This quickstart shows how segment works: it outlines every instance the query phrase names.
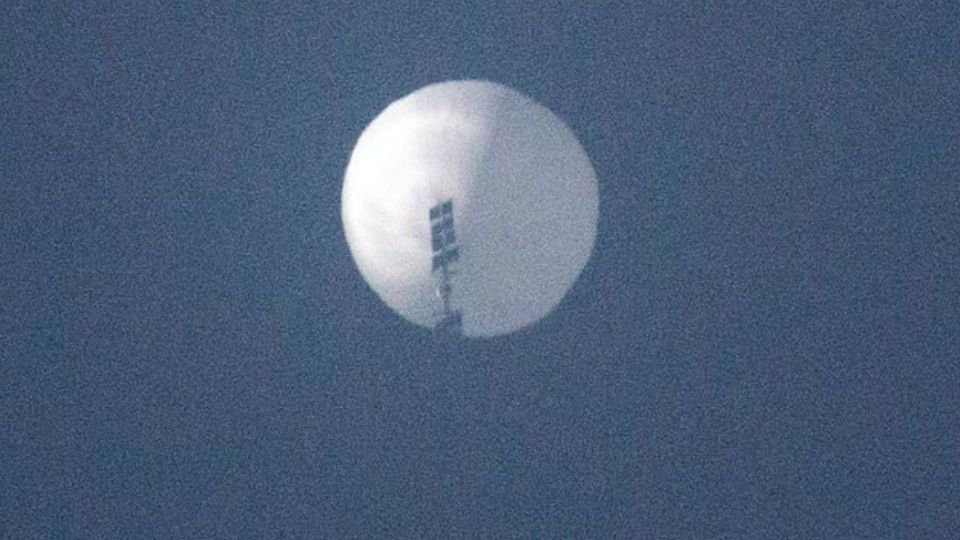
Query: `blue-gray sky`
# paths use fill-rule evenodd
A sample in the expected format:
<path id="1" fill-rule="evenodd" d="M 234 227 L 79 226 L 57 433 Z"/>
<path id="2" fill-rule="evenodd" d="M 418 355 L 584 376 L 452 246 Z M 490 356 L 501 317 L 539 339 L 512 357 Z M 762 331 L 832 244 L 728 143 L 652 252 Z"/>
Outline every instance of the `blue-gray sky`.
<path id="1" fill-rule="evenodd" d="M 955 2 L 670 2 L 546 3 L 308 3 L 138 2 L 135 7 L 11 2 L 0 23 L 0 538 L 376 537 L 947 538 L 960 528 L 960 374 L 958 342 L 960 171 L 960 9 Z M 445 345 L 394 315 L 365 284 L 350 260 L 339 217 L 342 173 L 361 129 L 388 103 L 430 82 L 479 77 L 512 86 L 552 109 L 577 133 L 599 174 L 601 219 L 595 254 L 556 314 L 521 334 Z"/>

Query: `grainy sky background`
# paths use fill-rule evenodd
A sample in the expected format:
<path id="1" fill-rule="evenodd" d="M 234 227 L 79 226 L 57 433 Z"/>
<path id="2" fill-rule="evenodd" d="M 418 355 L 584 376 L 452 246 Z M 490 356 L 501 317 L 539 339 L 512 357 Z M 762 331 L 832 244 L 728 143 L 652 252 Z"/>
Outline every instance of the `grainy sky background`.
<path id="1" fill-rule="evenodd" d="M 960 528 L 960 279 L 960 153 L 960 7 L 954 2 L 669 2 L 565 2 L 313 3 L 138 2 L 134 5 L 6 3 L 0 29 L 0 538 L 376 537 L 949 538 Z M 602 218 L 594 256 L 558 312 L 519 335 L 443 346 L 390 312 L 365 284 L 350 259 L 339 216 L 342 174 L 359 132 L 390 102 L 428 83 L 480 77 L 512 86 L 552 109 L 577 133 L 599 174 Z"/>

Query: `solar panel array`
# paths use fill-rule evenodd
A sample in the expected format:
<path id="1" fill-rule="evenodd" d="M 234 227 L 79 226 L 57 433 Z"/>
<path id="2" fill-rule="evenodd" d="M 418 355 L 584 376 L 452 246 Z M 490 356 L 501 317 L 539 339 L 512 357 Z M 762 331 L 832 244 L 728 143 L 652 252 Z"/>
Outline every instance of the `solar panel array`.
<path id="1" fill-rule="evenodd" d="M 441 335 L 459 336 L 461 332 L 462 321 L 460 312 L 450 309 L 450 297 L 451 291 L 449 267 L 459 259 L 459 250 L 454 230 L 453 204 L 452 200 L 448 200 L 431 208 L 429 212 L 431 231 L 432 263 L 433 271 L 441 270 L 440 281 L 437 291 L 443 303 L 443 311 L 440 320 L 434 329 Z"/>
<path id="2" fill-rule="evenodd" d="M 453 209 L 452 199 L 430 208 L 431 242 L 433 254 L 433 271 L 445 268 L 459 259 L 459 251 L 454 230 Z"/>

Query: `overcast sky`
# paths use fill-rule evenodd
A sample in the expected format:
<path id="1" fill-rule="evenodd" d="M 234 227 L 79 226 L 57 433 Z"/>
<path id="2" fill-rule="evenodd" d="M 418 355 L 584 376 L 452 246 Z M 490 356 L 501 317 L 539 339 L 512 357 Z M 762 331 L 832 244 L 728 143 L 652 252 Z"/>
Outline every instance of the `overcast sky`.
<path id="1" fill-rule="evenodd" d="M 268 2 L 258 8 L 215 2 L 136 2 L 136 7 L 40 7 L 40 2 L 7 2 L 0 28 L 0 538 L 496 537 L 753 538 L 949 538 L 959 529 L 960 471 L 960 218 L 960 8 L 956 2 L 670 2 L 657 2 L 494 3 Z M 392 313 L 366 285 L 350 258 L 340 219 L 340 188 L 349 153 L 364 127 L 389 103 L 431 82 L 479 77 L 511 86 L 550 108 L 575 131 L 598 172 L 601 221 L 593 257 L 557 312 L 524 332 L 496 339 L 444 344 Z"/>

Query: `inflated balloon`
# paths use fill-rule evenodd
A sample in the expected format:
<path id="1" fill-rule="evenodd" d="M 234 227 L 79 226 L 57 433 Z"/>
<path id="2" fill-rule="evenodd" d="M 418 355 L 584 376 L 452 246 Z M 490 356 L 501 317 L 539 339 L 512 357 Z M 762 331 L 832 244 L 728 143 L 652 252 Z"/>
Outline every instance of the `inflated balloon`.
<path id="1" fill-rule="evenodd" d="M 593 248 L 598 216 L 598 187 L 593 167 L 574 135 L 556 115 L 523 95 L 500 84 L 480 81 L 453 81 L 427 86 L 389 105 L 361 134 L 347 166 L 342 195 L 342 216 L 349 248 L 363 277 L 384 302 L 403 317 L 419 325 L 435 327 L 443 312 L 431 234 L 430 209 L 452 200 L 454 225 L 460 258 L 451 266 L 449 302 L 462 316 L 462 334 L 469 336 L 491 336 L 519 330 L 541 319 L 558 305 L 585 265 Z"/>

